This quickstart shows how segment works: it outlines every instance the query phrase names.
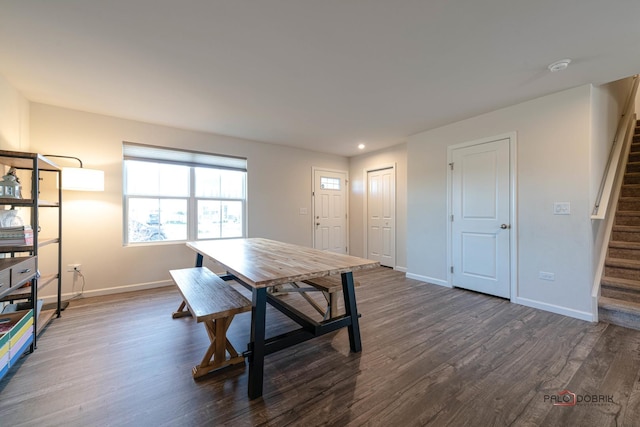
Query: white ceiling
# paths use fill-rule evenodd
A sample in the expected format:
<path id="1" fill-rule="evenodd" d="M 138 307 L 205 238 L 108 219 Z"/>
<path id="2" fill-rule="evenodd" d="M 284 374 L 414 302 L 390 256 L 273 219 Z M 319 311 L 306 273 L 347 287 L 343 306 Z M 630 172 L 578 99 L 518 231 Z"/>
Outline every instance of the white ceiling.
<path id="1" fill-rule="evenodd" d="M 403 142 L 409 135 L 578 85 L 607 83 L 640 72 L 640 0 L 55 0 L 0 0 L 0 73 L 31 101 L 126 118 L 351 156 L 359 153 L 355 145 L 363 141 L 369 151 Z M 547 72 L 549 62 L 571 57 L 572 65 L 564 72 Z"/>

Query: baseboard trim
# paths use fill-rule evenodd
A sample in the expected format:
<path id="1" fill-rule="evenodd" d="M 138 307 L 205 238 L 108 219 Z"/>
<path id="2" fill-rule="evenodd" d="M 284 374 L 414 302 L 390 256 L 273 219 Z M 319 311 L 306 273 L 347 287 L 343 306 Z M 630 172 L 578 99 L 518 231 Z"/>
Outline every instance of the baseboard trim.
<path id="1" fill-rule="evenodd" d="M 73 298 L 83 298 L 108 295 L 157 288 L 169 286 L 173 285 L 173 282 L 169 280 L 162 280 L 164 281 L 149 282 L 130 285 L 119 286 L 95 290 L 84 291 L 81 297 L 76 293 L 65 293 L 61 296 L 63 301 Z M 51 296 L 42 297 L 45 303 L 55 303 L 57 299 L 55 295 Z"/>
<path id="2" fill-rule="evenodd" d="M 571 309 L 555 305 L 520 297 L 516 297 L 513 301 L 514 303 L 550 312 L 586 321 L 591 322 L 597 322 L 597 316 L 595 319 L 593 313 Z"/>
<path id="3" fill-rule="evenodd" d="M 405 274 L 407 278 L 413 279 L 424 282 L 432 284 L 449 288 L 451 288 L 451 287 L 447 281 L 426 276 L 419 275 L 412 273 L 407 273 L 409 272 L 405 273 Z"/>
<path id="4" fill-rule="evenodd" d="M 395 269 L 394 270 L 404 273 L 408 272 L 406 267 L 397 266 L 393 268 Z"/>

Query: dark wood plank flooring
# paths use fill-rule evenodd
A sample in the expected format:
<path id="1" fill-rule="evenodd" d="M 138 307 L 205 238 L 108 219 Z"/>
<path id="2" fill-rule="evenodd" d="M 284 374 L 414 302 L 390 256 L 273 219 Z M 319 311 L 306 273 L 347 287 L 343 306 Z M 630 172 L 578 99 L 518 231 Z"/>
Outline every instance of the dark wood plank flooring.
<path id="1" fill-rule="evenodd" d="M 640 332 L 602 323 L 594 324 L 509 303 L 504 300 L 461 290 L 440 287 L 406 279 L 402 273 L 383 268 L 356 275 L 361 284 L 357 291 L 364 351 L 350 354 L 346 329 L 271 355 L 266 358 L 264 397 L 250 402 L 247 397 L 247 369 L 239 365 L 194 381 L 190 369 L 200 361 L 209 343 L 204 328 L 189 318 L 171 319 L 181 299 L 175 287 L 73 301 L 70 307 L 43 332 L 37 351 L 21 359 L 19 366 L 0 382 L 0 425 L 5 426 L 286 426 L 345 425 L 396 426 L 640 426 Z M 237 315 L 227 335 L 237 349 L 245 349 L 249 334 L 250 313 Z M 268 332 L 274 334 L 291 328 L 291 322 L 275 310 L 268 309 Z M 565 390 L 576 394 L 576 406 L 554 406 L 551 397 Z M 312 314 L 313 310 L 295 294 L 289 297 Z"/>

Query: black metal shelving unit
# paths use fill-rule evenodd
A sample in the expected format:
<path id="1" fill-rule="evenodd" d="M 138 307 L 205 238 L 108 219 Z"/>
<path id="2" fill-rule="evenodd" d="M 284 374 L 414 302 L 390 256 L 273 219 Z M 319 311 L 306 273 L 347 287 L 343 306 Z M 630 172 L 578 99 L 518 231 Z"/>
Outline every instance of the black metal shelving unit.
<path id="1" fill-rule="evenodd" d="M 60 317 L 62 309 L 62 281 L 62 192 L 60 184 L 51 193 L 57 195 L 57 200 L 45 201 L 40 198 L 41 182 L 51 180 L 51 184 L 60 183 L 61 175 L 61 169 L 41 154 L 0 150 L 0 164 L 21 171 L 31 171 L 30 178 L 30 192 L 29 197 L 19 199 L 13 198 L 0 198 L 0 205 L 11 208 L 17 208 L 21 207 L 30 209 L 29 221 L 33 231 L 33 245 L 0 246 L 0 253 L 6 254 L 10 257 L 35 256 L 35 268 L 39 274 L 27 285 L 14 289 L 0 297 L 0 301 L 28 301 L 34 313 L 34 335 L 33 348 L 36 347 L 37 336 L 48 323 L 55 317 Z M 57 245 L 57 259 L 55 271 L 43 273 L 39 271 L 40 249 L 49 245 Z M 43 209 L 57 210 L 57 236 L 40 236 L 40 225 L 41 213 Z M 37 304 L 39 291 L 54 283 L 57 287 L 57 296 L 54 308 L 44 309 L 37 315 Z M 25 185 L 22 186 L 23 197 L 27 195 Z"/>

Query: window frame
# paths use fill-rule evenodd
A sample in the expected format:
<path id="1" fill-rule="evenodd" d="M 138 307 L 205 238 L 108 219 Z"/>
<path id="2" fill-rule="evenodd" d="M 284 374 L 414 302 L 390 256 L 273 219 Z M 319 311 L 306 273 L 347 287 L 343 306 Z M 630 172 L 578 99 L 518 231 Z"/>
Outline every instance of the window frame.
<path id="1" fill-rule="evenodd" d="M 160 147 L 134 143 L 123 142 L 122 185 L 123 207 L 123 246 L 161 245 L 181 243 L 189 241 L 221 240 L 235 238 L 246 238 L 248 229 L 248 211 L 247 207 L 248 191 L 248 172 L 246 166 L 247 158 L 170 148 Z M 153 200 L 176 199 L 186 200 L 187 237 L 183 240 L 155 240 L 135 242 L 129 240 L 129 199 L 149 199 Z M 189 191 L 187 196 L 141 195 L 129 195 L 127 189 L 128 182 L 127 169 L 127 161 L 139 161 L 160 164 L 173 164 L 189 168 Z M 241 235 L 230 237 L 208 237 L 198 238 L 198 201 L 240 202 L 242 215 Z M 243 173 L 243 198 L 208 197 L 196 196 L 196 168 L 239 171 Z M 171 156 L 177 160 L 167 159 Z M 222 227 L 219 232 L 222 236 Z"/>

